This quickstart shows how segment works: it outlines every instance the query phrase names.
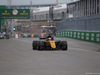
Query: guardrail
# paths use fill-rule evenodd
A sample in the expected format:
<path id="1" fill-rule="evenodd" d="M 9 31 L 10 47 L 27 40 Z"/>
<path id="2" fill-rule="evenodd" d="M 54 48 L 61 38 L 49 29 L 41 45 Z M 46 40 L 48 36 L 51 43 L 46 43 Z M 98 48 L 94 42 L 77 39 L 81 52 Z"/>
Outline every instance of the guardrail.
<path id="1" fill-rule="evenodd" d="M 60 30 L 62 31 L 57 31 L 56 34 L 57 37 L 64 37 L 76 39 L 87 41 L 91 42 L 100 43 L 100 32 L 96 32 L 92 31 L 91 32 L 89 31 L 79 31 L 65 30 Z"/>

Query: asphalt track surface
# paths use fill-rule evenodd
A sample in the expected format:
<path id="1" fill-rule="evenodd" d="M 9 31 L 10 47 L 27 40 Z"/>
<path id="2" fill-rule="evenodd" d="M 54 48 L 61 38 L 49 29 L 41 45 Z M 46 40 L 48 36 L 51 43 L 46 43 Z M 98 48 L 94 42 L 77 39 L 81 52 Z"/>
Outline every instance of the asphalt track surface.
<path id="1" fill-rule="evenodd" d="M 67 40 L 68 44 L 68 51 L 64 51 L 58 50 L 54 51 L 48 50 L 40 51 L 36 50 L 32 50 L 32 41 L 34 40 L 38 40 L 38 38 L 22 38 L 16 39 L 13 38 L 9 39 L 0 39 L 0 75 L 100 75 L 100 44 L 99 44 L 88 42 L 81 41 L 73 39 L 63 38 L 57 38 L 60 40 Z"/>

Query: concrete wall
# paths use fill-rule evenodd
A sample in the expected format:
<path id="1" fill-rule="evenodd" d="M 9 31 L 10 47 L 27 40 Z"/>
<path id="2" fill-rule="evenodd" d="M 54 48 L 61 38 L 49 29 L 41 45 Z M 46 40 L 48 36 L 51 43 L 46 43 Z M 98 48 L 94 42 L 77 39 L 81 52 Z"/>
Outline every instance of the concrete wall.
<path id="1" fill-rule="evenodd" d="M 60 30 L 62 31 L 57 31 L 56 34 L 57 37 L 64 37 L 76 39 L 86 41 L 98 43 L 100 43 L 100 32 L 86 31 L 79 31 L 73 30 L 75 31 L 69 30 Z"/>

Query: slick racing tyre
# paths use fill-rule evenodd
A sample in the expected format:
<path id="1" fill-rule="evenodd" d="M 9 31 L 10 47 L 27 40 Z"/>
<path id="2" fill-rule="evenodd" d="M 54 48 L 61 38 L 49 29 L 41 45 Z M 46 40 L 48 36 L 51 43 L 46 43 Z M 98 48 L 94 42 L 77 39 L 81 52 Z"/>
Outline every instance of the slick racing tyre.
<path id="1" fill-rule="evenodd" d="M 38 41 L 33 41 L 32 46 L 33 50 L 37 50 L 38 48 Z"/>
<path id="2" fill-rule="evenodd" d="M 62 41 L 61 46 L 62 50 L 67 50 L 68 48 L 67 42 L 66 41 Z"/>
<path id="3" fill-rule="evenodd" d="M 44 41 L 39 41 L 39 45 L 38 50 L 40 50 L 40 51 L 44 49 Z"/>

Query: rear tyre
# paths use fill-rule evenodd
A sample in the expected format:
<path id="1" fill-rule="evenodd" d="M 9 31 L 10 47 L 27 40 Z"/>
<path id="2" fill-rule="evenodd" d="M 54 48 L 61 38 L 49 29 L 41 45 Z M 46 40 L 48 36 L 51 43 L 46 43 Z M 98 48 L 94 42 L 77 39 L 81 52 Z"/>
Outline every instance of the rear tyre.
<path id="1" fill-rule="evenodd" d="M 32 46 L 33 50 L 37 50 L 38 48 L 38 41 L 33 41 Z"/>
<path id="2" fill-rule="evenodd" d="M 68 46 L 66 41 L 62 41 L 61 46 L 62 50 L 65 51 L 68 49 Z"/>
<path id="3" fill-rule="evenodd" d="M 39 45 L 38 49 L 39 51 L 43 50 L 45 45 L 44 41 L 39 41 Z"/>

